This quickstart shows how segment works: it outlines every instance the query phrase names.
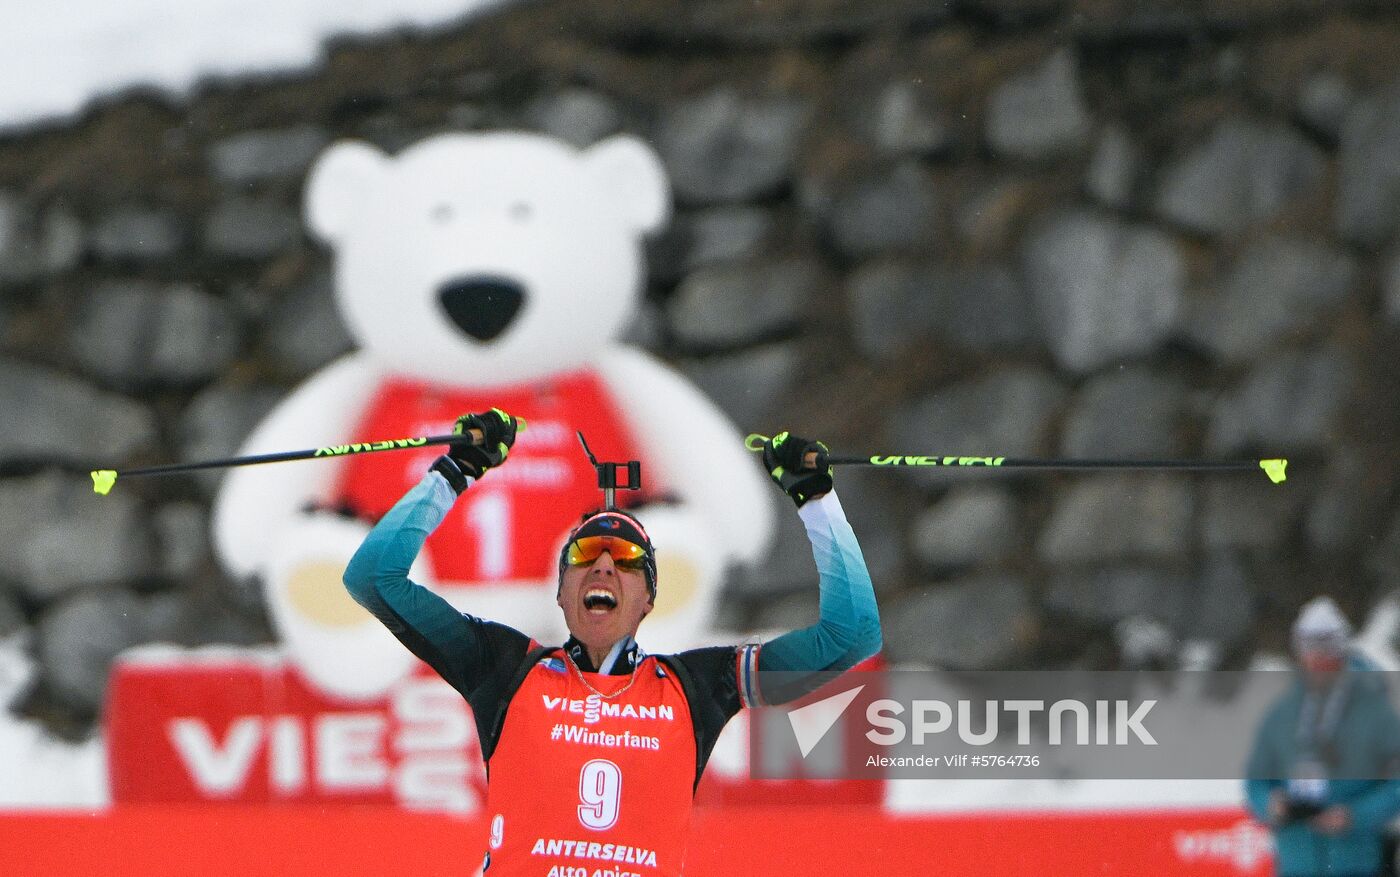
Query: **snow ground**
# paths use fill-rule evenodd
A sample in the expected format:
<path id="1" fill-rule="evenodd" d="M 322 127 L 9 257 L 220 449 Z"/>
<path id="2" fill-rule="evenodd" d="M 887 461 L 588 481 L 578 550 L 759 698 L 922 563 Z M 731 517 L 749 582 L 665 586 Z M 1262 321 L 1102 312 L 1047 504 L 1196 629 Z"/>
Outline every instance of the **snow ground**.
<path id="1" fill-rule="evenodd" d="M 429 29 L 447 25 L 508 0 L 116 0 L 71 0 L 49 3 L 11 1 L 4 4 L 4 26 L 0 28 L 0 133 L 12 132 L 41 121 L 60 120 L 82 110 L 90 100 L 134 86 L 152 86 L 180 96 L 203 77 L 294 71 L 311 66 L 321 58 L 324 39 L 337 35 L 374 33 L 401 28 Z"/>

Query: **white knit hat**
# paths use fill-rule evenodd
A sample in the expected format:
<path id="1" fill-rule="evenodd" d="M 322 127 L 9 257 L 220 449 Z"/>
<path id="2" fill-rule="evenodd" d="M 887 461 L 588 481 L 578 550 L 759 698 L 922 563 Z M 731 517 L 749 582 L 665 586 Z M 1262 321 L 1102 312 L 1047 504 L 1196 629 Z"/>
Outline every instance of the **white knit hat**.
<path id="1" fill-rule="evenodd" d="M 1344 648 L 1351 636 L 1352 630 L 1351 626 L 1333 599 L 1327 596 L 1318 596 L 1304 605 L 1294 625 L 1292 633 L 1295 646 L 1305 643 L 1314 647 L 1325 647 Z"/>

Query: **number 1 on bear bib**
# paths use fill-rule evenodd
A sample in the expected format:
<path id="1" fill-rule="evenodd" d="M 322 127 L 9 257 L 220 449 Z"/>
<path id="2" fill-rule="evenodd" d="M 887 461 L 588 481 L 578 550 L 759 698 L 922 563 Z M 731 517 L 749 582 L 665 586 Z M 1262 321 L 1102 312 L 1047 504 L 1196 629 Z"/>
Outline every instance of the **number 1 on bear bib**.
<path id="1" fill-rule="evenodd" d="M 468 507 L 466 519 L 478 549 L 477 562 L 479 576 L 485 580 L 497 580 L 507 577 L 511 569 L 511 513 L 509 497 L 503 492 L 486 492 Z"/>

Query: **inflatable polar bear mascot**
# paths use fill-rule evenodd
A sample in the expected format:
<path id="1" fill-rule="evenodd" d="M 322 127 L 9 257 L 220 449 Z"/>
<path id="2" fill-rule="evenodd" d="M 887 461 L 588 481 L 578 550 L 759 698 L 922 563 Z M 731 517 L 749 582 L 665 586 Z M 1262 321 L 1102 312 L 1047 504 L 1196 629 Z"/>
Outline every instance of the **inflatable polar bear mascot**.
<path id="1" fill-rule="evenodd" d="M 708 632 L 727 564 L 756 560 L 771 536 L 773 511 L 769 488 L 734 428 L 705 396 L 653 357 L 614 340 L 633 316 L 643 274 L 641 236 L 661 228 L 669 213 L 668 186 L 660 160 L 638 139 L 619 135 L 583 150 L 527 132 L 435 135 L 391 157 L 362 142 L 335 143 L 318 160 L 308 178 L 304 212 L 311 230 L 334 249 L 338 306 L 360 349 L 323 368 L 283 400 L 250 435 L 242 454 L 448 433 L 457 415 L 497 406 L 528 421 L 506 463 L 468 490 L 430 539 L 410 574 L 466 612 L 517 627 L 546 643 L 567 636 L 555 601 L 558 553 L 569 530 L 602 502 L 597 479 L 574 433 L 581 429 L 599 460 L 641 459 L 644 493 L 655 502 L 639 512 L 657 549 L 659 594 L 639 637 L 647 649 L 660 652 L 699 644 Z M 326 693 L 351 699 L 381 696 L 415 664 L 410 652 L 347 595 L 340 580 L 345 566 L 372 524 L 425 472 L 442 447 L 430 447 L 230 470 L 215 501 L 212 529 L 217 553 L 231 575 L 260 577 L 273 623 L 297 666 Z"/>

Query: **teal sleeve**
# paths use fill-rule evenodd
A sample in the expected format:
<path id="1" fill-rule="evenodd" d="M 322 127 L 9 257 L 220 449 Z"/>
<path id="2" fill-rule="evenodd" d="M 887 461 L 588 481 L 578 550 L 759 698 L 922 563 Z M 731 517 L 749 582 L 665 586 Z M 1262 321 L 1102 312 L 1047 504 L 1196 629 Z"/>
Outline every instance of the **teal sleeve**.
<path id="1" fill-rule="evenodd" d="M 798 511 L 811 544 L 819 578 L 819 620 L 815 625 L 786 633 L 760 646 L 757 666 L 760 671 L 843 671 L 878 652 L 882 645 L 881 626 L 872 582 L 858 543 L 834 491 L 807 503 Z"/>
<path id="2" fill-rule="evenodd" d="M 1347 803 L 1351 811 L 1353 823 L 1357 830 L 1372 833 L 1381 831 L 1400 814 L 1400 780 L 1386 780 L 1375 785 L 1355 800 Z"/>
<path id="3" fill-rule="evenodd" d="M 409 579 L 408 572 L 428 536 L 438 526 L 456 501 L 456 494 L 441 475 L 430 471 L 418 484 L 405 494 L 369 533 L 348 564 L 342 580 L 352 597 L 387 627 L 401 642 L 453 685 L 464 692 L 475 688 L 484 669 L 490 666 L 490 632 L 482 621 L 458 611 L 440 596 Z"/>

